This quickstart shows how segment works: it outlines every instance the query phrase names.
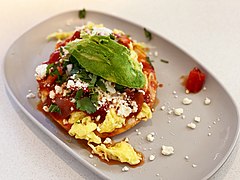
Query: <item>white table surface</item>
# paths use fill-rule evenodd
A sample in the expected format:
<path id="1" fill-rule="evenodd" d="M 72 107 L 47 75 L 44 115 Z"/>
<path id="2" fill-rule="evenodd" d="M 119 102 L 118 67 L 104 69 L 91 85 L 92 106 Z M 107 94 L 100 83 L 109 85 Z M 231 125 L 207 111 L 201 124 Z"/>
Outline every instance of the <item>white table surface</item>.
<path id="1" fill-rule="evenodd" d="M 0 33 L 1 37 L 0 46 L 0 60 L 2 65 L 5 53 L 14 40 L 35 25 L 44 20 L 56 14 L 70 10 L 78 10 L 84 8 L 113 14 L 131 21 L 153 30 L 177 45 L 193 56 L 205 66 L 226 88 L 230 94 L 235 100 L 239 109 L 240 105 L 240 1 L 238 0 L 173 0 L 169 1 L 165 0 L 128 0 L 130 1 L 110 0 L 16 0 L 12 1 L 0 0 L 0 20 L 1 24 Z M 0 179 L 96 179 L 96 177 L 79 163 L 58 145 L 36 127 L 23 113 L 8 96 L 2 79 L 0 77 L 0 95 L 1 99 L 0 108 L 0 120 L 1 124 L 0 129 Z M 240 159 L 239 140 L 237 145 L 230 157 L 223 166 L 211 179 L 237 180 L 240 176 Z"/>

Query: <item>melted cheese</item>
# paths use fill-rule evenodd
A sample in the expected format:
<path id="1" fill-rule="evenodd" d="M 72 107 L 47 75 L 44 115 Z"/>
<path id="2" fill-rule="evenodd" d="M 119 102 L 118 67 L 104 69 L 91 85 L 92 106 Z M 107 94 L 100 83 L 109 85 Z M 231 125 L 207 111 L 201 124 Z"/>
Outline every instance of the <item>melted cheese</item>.
<path id="1" fill-rule="evenodd" d="M 85 117 L 80 121 L 81 120 L 79 120 L 72 125 L 70 131 L 69 129 L 69 133 L 71 136 L 75 136 L 76 139 L 84 139 L 88 141 L 89 142 L 93 142 L 97 144 L 100 144 L 101 142 L 101 138 L 96 135 L 93 131 L 96 130 L 97 126 L 96 124 L 91 121 L 91 117 L 89 116 Z"/>
<path id="2" fill-rule="evenodd" d="M 131 145 L 125 141 L 121 141 L 121 142 L 115 144 L 115 145 L 108 147 L 107 147 L 103 144 L 99 145 L 95 147 L 94 146 L 90 144 L 90 146 L 93 150 L 93 152 L 97 154 L 101 157 L 108 161 L 110 160 L 108 159 L 119 161 L 123 163 L 125 162 L 131 164 L 131 165 L 135 165 L 139 163 L 142 159 L 141 155 L 135 151 Z"/>
<path id="3" fill-rule="evenodd" d="M 111 108 L 109 112 L 107 114 L 104 121 L 103 122 L 103 123 L 98 126 L 98 131 L 101 133 L 108 132 L 112 132 L 117 128 L 121 128 L 125 123 L 125 118 L 121 117 L 116 114 L 115 109 Z"/>

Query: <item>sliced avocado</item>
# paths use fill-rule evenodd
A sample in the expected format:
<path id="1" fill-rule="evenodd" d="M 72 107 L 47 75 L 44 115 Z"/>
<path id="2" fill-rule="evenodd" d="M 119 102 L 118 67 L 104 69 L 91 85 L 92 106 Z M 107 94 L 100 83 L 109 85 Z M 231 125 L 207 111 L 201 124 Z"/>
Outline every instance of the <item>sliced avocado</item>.
<path id="1" fill-rule="evenodd" d="M 141 68 L 140 64 L 135 60 L 130 57 L 130 51 L 129 49 L 113 40 L 108 36 L 88 36 L 79 41 L 75 41 L 68 43 L 65 47 L 69 52 L 72 56 L 76 58 L 80 65 L 88 71 L 105 79 L 112 82 L 131 88 L 141 88 L 145 86 L 146 80 Z"/>

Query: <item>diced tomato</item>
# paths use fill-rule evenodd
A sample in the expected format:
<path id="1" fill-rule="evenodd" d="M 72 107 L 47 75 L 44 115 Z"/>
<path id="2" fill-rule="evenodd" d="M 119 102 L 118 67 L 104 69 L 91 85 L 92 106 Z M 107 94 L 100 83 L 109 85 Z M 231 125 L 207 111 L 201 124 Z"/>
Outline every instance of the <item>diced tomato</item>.
<path id="1" fill-rule="evenodd" d="M 75 31 L 75 32 L 72 36 L 70 40 L 71 41 L 76 40 L 74 39 L 79 39 L 80 37 L 80 31 Z"/>
<path id="2" fill-rule="evenodd" d="M 191 92 L 195 93 L 199 92 L 202 88 L 205 82 L 205 78 L 206 78 L 204 73 L 203 73 L 196 67 L 194 68 L 192 69 L 194 70 L 191 70 L 188 76 L 186 83 L 186 89 L 190 91 Z"/>
<path id="3" fill-rule="evenodd" d="M 57 50 L 55 51 L 51 54 L 48 62 L 47 63 L 49 64 L 54 63 L 59 60 L 60 56 L 60 52 Z"/>
<path id="4" fill-rule="evenodd" d="M 75 31 L 73 35 L 65 40 L 66 41 L 62 41 L 57 43 L 55 48 L 58 49 L 60 47 L 64 46 L 68 43 L 76 39 L 79 39 L 80 37 L 80 31 Z"/>
<path id="5" fill-rule="evenodd" d="M 72 110 L 71 112 L 71 107 L 75 108 L 74 102 L 73 104 L 69 99 L 65 98 L 60 98 L 58 97 L 56 98 L 55 99 L 56 102 L 55 102 L 60 109 L 61 109 L 61 113 L 52 113 L 56 119 L 64 119 L 68 117 L 71 114 Z"/>
<path id="6" fill-rule="evenodd" d="M 130 42 L 132 42 L 131 38 L 130 40 L 128 36 L 124 35 L 120 37 L 118 41 L 118 43 L 119 43 L 127 47 L 128 49 L 129 47 Z"/>

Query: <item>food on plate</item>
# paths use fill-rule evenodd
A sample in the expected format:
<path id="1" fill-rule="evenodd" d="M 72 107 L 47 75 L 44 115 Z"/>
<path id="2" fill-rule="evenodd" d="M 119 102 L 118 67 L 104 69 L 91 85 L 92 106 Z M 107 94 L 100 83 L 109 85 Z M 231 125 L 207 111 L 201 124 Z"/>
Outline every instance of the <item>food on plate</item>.
<path id="1" fill-rule="evenodd" d="M 142 121 L 146 121 L 152 117 L 152 110 L 156 97 L 156 90 L 158 85 L 154 69 L 152 65 L 148 60 L 146 53 L 148 49 L 140 43 L 134 40 L 123 32 L 115 29 L 111 30 L 101 25 L 97 25 L 92 23 L 88 23 L 72 32 L 60 32 L 49 35 L 47 39 L 58 39 L 54 52 L 50 55 L 49 59 L 36 67 L 36 79 L 38 83 L 38 95 L 40 99 L 39 108 L 44 113 L 63 127 L 69 134 L 69 135 L 81 140 L 86 141 L 94 154 L 107 161 L 112 160 L 132 165 L 136 165 L 143 161 L 143 155 L 135 150 L 127 141 L 113 142 L 110 138 L 126 131 Z"/>
<path id="2" fill-rule="evenodd" d="M 196 93 L 200 91 L 202 89 L 205 82 L 205 78 L 206 78 L 205 74 L 202 72 L 201 71 L 199 68 L 196 67 L 192 69 L 189 74 L 187 78 L 186 84 L 186 88 L 189 92 Z"/>

